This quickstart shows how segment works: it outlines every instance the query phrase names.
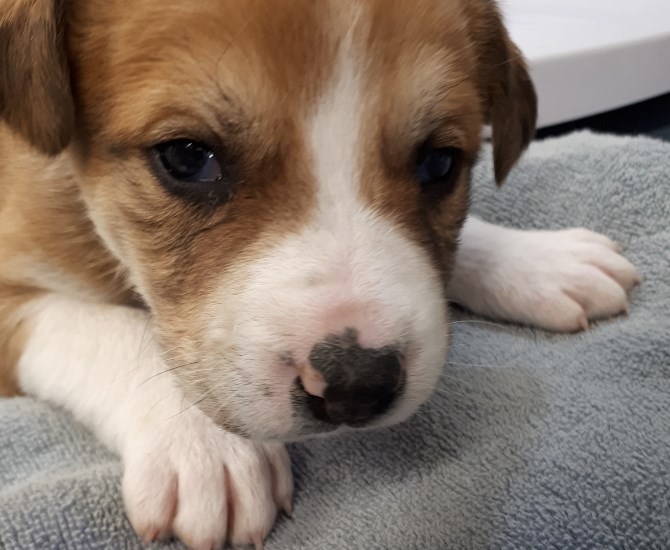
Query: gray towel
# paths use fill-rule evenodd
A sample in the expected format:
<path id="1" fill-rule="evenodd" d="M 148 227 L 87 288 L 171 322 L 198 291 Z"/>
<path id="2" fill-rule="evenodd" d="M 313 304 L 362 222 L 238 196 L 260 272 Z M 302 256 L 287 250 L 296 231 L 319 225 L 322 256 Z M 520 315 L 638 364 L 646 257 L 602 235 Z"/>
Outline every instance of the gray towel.
<path id="1" fill-rule="evenodd" d="M 484 322 L 462 311 L 455 311 L 453 346 L 439 386 L 430 402 L 411 420 L 392 429 L 291 445 L 296 483 L 294 520 L 280 519 L 266 545 L 267 550 L 534 548 L 669 548 L 670 537 L 670 144 L 649 139 L 600 136 L 585 132 L 534 144 L 502 190 L 493 189 L 489 151 L 484 153 L 474 178 L 474 210 L 485 219 L 527 229 L 581 226 L 606 233 L 621 243 L 646 280 L 633 293 L 630 315 L 594 324 L 589 332 L 575 335 L 557 335 L 506 324 Z M 133 549 L 142 547 L 124 516 L 120 495 L 121 464 L 66 413 L 28 398 L 0 400 L 0 541 L 8 549 Z M 174 542 L 154 548 L 181 547 Z"/>

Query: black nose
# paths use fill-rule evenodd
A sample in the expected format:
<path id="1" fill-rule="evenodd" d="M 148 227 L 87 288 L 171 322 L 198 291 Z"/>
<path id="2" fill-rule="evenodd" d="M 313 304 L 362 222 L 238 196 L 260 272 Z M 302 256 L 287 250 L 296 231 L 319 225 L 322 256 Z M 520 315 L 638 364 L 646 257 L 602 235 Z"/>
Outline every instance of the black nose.
<path id="1" fill-rule="evenodd" d="M 327 384 L 322 398 L 308 395 L 308 403 L 312 412 L 317 419 L 331 423 L 361 426 L 387 411 L 404 387 L 405 373 L 398 349 L 390 346 L 377 349 L 361 347 L 357 340 L 357 332 L 349 328 L 344 335 L 331 335 L 311 349 L 309 360 L 312 368 L 319 372 Z"/>

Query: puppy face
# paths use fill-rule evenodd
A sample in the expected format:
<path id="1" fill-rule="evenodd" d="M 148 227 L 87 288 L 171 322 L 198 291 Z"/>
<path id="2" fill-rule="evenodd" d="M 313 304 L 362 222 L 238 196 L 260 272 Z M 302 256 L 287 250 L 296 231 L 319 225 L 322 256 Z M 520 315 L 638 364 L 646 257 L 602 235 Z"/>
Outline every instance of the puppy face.
<path id="1" fill-rule="evenodd" d="M 151 312 L 155 337 L 161 341 L 167 363 L 190 399 L 227 429 L 252 437 L 291 439 L 354 427 L 386 425 L 403 419 L 428 397 L 440 373 L 447 352 L 448 324 L 444 290 L 467 205 L 469 172 L 478 152 L 481 125 L 493 123 L 497 177 L 502 179 L 531 137 L 535 100 L 524 68 L 489 2 L 432 0 L 409 3 L 400 0 L 256 2 L 205 0 L 198 3 L 137 0 L 131 12 L 123 2 L 90 0 L 67 4 L 62 31 L 66 69 L 59 88 L 71 83 L 72 149 L 80 174 L 81 192 L 99 236 L 120 261 Z M 16 119 L 13 125 L 48 153 L 60 148 L 69 121 L 56 122 L 58 131 Z"/>

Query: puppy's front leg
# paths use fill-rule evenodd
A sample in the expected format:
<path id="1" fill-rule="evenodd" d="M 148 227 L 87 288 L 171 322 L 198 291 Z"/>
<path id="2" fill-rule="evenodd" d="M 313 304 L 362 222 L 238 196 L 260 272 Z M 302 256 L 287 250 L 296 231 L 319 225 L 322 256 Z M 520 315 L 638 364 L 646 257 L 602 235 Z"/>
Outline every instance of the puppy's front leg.
<path id="1" fill-rule="evenodd" d="M 237 543 L 260 545 L 274 523 L 277 507 L 290 508 L 292 481 L 289 459 L 283 445 L 256 443 L 221 430 L 195 406 L 185 400 L 149 332 L 147 315 L 142 311 L 120 306 L 82 302 L 50 294 L 25 306 L 24 320 L 29 331 L 28 341 L 18 364 L 18 381 L 24 391 L 63 406 L 91 428 L 108 445 L 122 456 L 124 465 L 123 493 L 129 517 L 135 529 L 146 541 L 173 533 L 194 549 L 220 547 L 227 540 Z"/>
<path id="2" fill-rule="evenodd" d="M 621 255 L 619 247 L 605 236 L 583 229 L 571 229 L 555 231 L 525 231 L 500 227 L 470 217 L 464 227 L 453 273 L 448 289 L 449 298 L 474 312 L 494 318 L 528 324 L 555 331 L 575 331 L 588 328 L 588 320 L 609 317 L 628 310 L 627 292 L 641 281 L 632 264 Z"/>

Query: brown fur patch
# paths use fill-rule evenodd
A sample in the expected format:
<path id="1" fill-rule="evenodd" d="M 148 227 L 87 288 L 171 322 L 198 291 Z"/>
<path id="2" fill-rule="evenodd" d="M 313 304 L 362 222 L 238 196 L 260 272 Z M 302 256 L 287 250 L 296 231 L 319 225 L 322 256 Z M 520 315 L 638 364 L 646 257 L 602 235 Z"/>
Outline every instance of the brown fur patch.
<path id="1" fill-rule="evenodd" d="M 69 42 L 80 123 L 78 144 L 84 196 L 97 226 L 105 228 L 105 238 L 117 244 L 119 254 L 151 307 L 161 312 L 160 328 L 171 341 L 193 331 L 194 320 L 201 312 L 205 300 L 228 270 L 249 260 L 289 232 L 299 229 L 310 213 L 315 193 L 301 124 L 318 94 L 333 63 L 335 50 L 320 3 L 297 1 L 288 6 L 282 2 L 200 2 L 197 11 L 145 0 L 134 4 L 132 12 L 119 12 L 112 3 L 98 1 L 80 2 L 72 14 L 70 24 L 82 32 L 72 34 Z M 167 193 L 151 171 L 148 148 L 157 142 L 185 136 L 207 142 L 221 152 L 235 180 L 235 199 L 218 208 L 190 204 Z M 184 30 L 197 29 L 197 40 Z"/>
<path id="2" fill-rule="evenodd" d="M 448 279 L 461 228 L 468 211 L 468 187 L 469 173 L 480 147 L 480 128 L 485 121 L 493 124 L 495 180 L 501 183 L 532 138 L 536 114 L 536 99 L 523 59 L 509 38 L 494 3 L 486 0 L 443 2 L 426 1 L 409 3 L 398 0 L 380 0 L 366 4 L 367 14 L 362 18 L 365 38 L 357 53 L 367 72 L 365 83 L 370 115 L 366 120 L 365 148 L 361 153 L 364 177 L 364 197 L 367 202 L 408 229 L 418 242 L 432 253 L 437 267 Z M 417 189 L 415 174 L 417 151 L 427 141 L 431 147 L 453 147 L 461 151 L 458 179 L 447 195 L 423 195 Z M 381 142 L 382 154 L 377 150 Z"/>
<path id="3" fill-rule="evenodd" d="M 502 183 L 533 137 L 535 130 L 537 111 L 537 98 L 522 55 L 511 40 L 503 24 L 498 8 L 494 2 L 487 0 L 471 0 L 463 3 L 468 15 L 469 23 L 468 28 L 476 47 L 478 59 L 476 76 L 480 92 L 482 105 L 486 121 L 491 124 L 493 133 L 494 166 L 496 181 Z"/>
<path id="4" fill-rule="evenodd" d="M 69 72 L 63 45 L 62 0 L 4 0 L 0 9 L 0 109 L 0 117 L 44 153 L 54 154 L 62 150 L 69 142 L 74 124 L 74 112 L 69 83 Z"/>
<path id="5" fill-rule="evenodd" d="M 0 125 L 0 385 L 6 394 L 16 389 L 13 373 L 28 331 L 18 312 L 31 300 L 48 291 L 78 295 L 86 299 L 96 299 L 118 303 L 132 303 L 134 295 L 117 261 L 111 256 L 98 237 L 92 226 L 80 197 L 74 174 L 66 157 L 53 161 L 35 154 L 24 141 Z"/>
<path id="6" fill-rule="evenodd" d="M 6 397 L 21 394 L 16 375 L 16 366 L 22 353 L 29 334 L 28 328 L 24 321 L 16 319 L 21 307 L 25 305 L 33 296 L 20 289 L 16 289 L 9 286 L 0 289 L 0 397 Z"/>
<path id="7" fill-rule="evenodd" d="M 81 294 L 115 303 L 126 303 L 133 298 L 124 270 L 101 242 L 87 214 L 87 209 L 80 195 L 77 176 L 66 154 L 54 160 L 34 155 L 22 140 L 12 135 L 0 126 L 0 248 L 1 277 L 10 284 L 74 294 Z"/>
<path id="8" fill-rule="evenodd" d="M 30 301 L 40 296 L 41 292 L 5 283 L 0 285 L 0 397 L 17 395 L 21 393 L 16 374 L 16 368 L 30 333 L 29 328 L 29 323 L 22 314 L 22 309 L 28 305 Z"/>

